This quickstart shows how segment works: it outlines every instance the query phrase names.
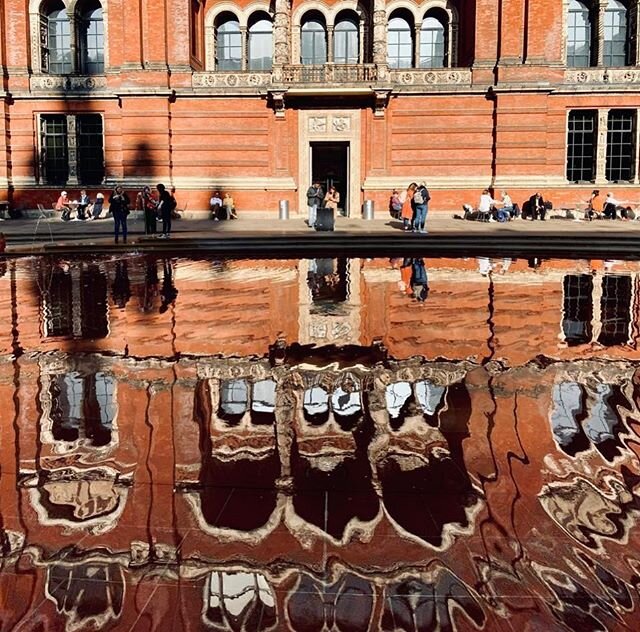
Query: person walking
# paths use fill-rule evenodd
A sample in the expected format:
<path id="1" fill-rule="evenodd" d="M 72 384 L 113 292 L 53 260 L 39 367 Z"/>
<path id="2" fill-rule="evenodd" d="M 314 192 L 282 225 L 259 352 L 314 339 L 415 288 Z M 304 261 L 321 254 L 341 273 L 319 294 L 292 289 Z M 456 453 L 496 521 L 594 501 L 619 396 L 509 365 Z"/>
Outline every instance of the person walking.
<path id="1" fill-rule="evenodd" d="M 164 185 L 160 183 L 156 186 L 159 196 L 158 207 L 158 211 L 162 220 L 162 234 L 159 238 L 169 238 L 171 233 L 172 215 L 174 200 L 166 189 Z"/>
<path id="2" fill-rule="evenodd" d="M 123 243 L 127 244 L 127 217 L 129 213 L 129 209 L 130 201 L 128 196 L 119 184 L 111 194 L 109 200 L 110 207 L 114 220 L 114 229 L 115 243 L 119 244 L 119 233 L 122 232 L 123 239 Z"/>
<path id="3" fill-rule="evenodd" d="M 307 191 L 307 202 L 309 211 L 308 222 L 309 227 L 314 228 L 315 226 L 317 214 L 317 209 L 322 206 L 324 198 L 324 192 L 318 180 L 314 180 L 313 184 Z"/>

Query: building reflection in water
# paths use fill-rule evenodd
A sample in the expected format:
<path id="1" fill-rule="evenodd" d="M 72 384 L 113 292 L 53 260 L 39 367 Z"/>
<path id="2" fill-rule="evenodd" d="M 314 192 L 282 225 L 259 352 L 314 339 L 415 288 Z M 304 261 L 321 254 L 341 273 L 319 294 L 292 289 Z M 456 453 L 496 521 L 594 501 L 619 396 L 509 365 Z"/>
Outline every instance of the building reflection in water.
<path id="1" fill-rule="evenodd" d="M 1 511 L 2 572 L 3 624 L 8 629 L 134 629 L 144 617 L 146 629 L 305 630 L 601 629 L 632 629 L 639 612 L 640 565 L 638 432 L 640 421 L 640 370 L 636 263 L 547 261 L 531 269 L 526 261 L 494 266 L 483 277 L 475 260 L 424 260 L 429 273 L 429 302 L 407 301 L 398 268 L 383 260 L 271 261 L 159 261 L 135 257 L 118 261 L 10 262 L 11 274 L 0 278 L 0 315 L 14 326 L 0 337 Z"/>

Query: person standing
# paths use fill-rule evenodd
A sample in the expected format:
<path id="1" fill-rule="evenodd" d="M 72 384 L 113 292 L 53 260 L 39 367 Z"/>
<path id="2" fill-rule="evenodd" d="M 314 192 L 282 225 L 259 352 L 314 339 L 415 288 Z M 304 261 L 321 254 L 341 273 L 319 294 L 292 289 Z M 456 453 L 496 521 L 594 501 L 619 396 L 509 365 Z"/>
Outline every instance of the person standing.
<path id="1" fill-rule="evenodd" d="M 413 200 L 415 212 L 413 220 L 413 231 L 425 234 L 427 233 L 425 227 L 428 210 L 428 204 L 430 197 L 425 182 L 421 182 L 415 190 Z"/>
<path id="2" fill-rule="evenodd" d="M 405 231 L 409 231 L 413 222 L 414 213 L 413 206 L 413 201 L 414 193 L 417 187 L 417 183 L 411 183 L 405 192 L 403 192 L 402 204 L 401 217 L 403 221 Z"/>
<path id="3" fill-rule="evenodd" d="M 333 210 L 334 214 L 337 214 L 338 209 L 338 205 L 340 201 L 340 195 L 334 186 L 330 186 L 324 198 L 324 206 Z"/>
<path id="4" fill-rule="evenodd" d="M 317 214 L 317 209 L 322 206 L 324 198 L 324 192 L 318 180 L 314 180 L 312 185 L 307 192 L 307 202 L 309 211 L 308 222 L 309 227 L 314 228 L 315 226 Z"/>
<path id="5" fill-rule="evenodd" d="M 118 244 L 119 240 L 119 233 L 122 232 L 123 239 L 123 243 L 127 244 L 127 217 L 129 213 L 129 209 L 130 201 L 128 196 L 119 184 L 111 194 L 109 200 L 110 207 L 114 220 L 114 229 L 115 243 Z"/>
<path id="6" fill-rule="evenodd" d="M 144 214 L 145 226 L 145 235 L 151 235 L 156 233 L 157 207 L 157 203 L 152 194 L 149 186 L 145 186 L 140 194 L 140 206 Z"/>
<path id="7" fill-rule="evenodd" d="M 162 220 L 162 233 L 161 238 L 169 238 L 171 231 L 171 217 L 173 209 L 173 200 L 170 194 L 166 189 L 164 185 L 160 183 L 156 186 L 159 196 L 158 207 L 158 211 Z"/>

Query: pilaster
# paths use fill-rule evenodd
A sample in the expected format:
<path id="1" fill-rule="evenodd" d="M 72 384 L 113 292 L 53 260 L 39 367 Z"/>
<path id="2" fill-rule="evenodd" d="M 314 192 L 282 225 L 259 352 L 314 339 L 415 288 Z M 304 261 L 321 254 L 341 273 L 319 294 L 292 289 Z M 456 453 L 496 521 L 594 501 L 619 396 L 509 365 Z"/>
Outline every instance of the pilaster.
<path id="1" fill-rule="evenodd" d="M 68 176 L 67 185 L 70 186 L 78 185 L 77 160 L 77 127 L 76 116 L 72 114 L 66 115 L 67 129 L 68 159 Z"/>
<path id="2" fill-rule="evenodd" d="M 607 135 L 609 108 L 598 109 L 597 136 L 597 143 L 596 166 L 595 183 L 599 185 L 603 185 L 607 183 L 606 176 L 606 164 L 607 142 Z"/>
<path id="3" fill-rule="evenodd" d="M 274 66 L 282 66 L 291 63 L 291 57 L 290 36 L 291 26 L 290 22 L 291 18 L 291 9 L 289 0 L 275 0 L 274 30 Z"/>
<path id="4" fill-rule="evenodd" d="M 608 4 L 607 0 L 600 0 L 598 5 L 597 24 L 596 22 L 597 34 L 596 52 L 597 60 L 597 66 L 601 68 L 604 64 L 604 38 L 605 16 L 606 9 Z"/>
<path id="5" fill-rule="evenodd" d="M 372 58 L 373 63 L 377 65 L 378 77 L 379 81 L 386 81 L 388 72 L 387 57 L 387 18 L 384 0 L 374 0 L 372 20 L 373 25 Z"/>
<path id="6" fill-rule="evenodd" d="M 421 23 L 415 25 L 414 44 L 414 68 L 420 68 L 421 66 Z"/>
<path id="7" fill-rule="evenodd" d="M 335 26 L 331 25 L 327 27 L 327 63 L 334 63 L 334 27 Z"/>

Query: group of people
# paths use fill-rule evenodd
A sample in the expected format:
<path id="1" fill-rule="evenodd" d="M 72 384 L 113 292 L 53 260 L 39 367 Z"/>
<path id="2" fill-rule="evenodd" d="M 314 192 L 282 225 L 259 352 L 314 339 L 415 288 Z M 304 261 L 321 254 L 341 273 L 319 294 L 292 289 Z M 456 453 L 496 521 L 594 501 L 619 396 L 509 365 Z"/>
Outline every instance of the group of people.
<path id="1" fill-rule="evenodd" d="M 211 218 L 215 221 L 224 220 L 237 219 L 236 211 L 233 197 L 227 192 L 222 199 L 219 192 L 216 190 L 210 199 Z"/>
<path id="2" fill-rule="evenodd" d="M 325 194 L 319 180 L 314 180 L 311 187 L 307 190 L 308 220 L 308 226 L 312 228 L 316 228 L 317 212 L 319 208 L 328 208 L 332 210 L 335 216 L 338 210 L 340 202 L 340 194 L 332 184 Z"/>
<path id="3" fill-rule="evenodd" d="M 428 205 L 431 197 L 424 181 L 419 183 L 413 182 L 408 186 L 406 190 L 399 192 L 398 189 L 394 189 L 390 198 L 389 207 L 390 214 L 396 219 L 403 219 L 403 230 L 418 233 L 426 234 L 426 220 L 428 212 Z"/>
<path id="4" fill-rule="evenodd" d="M 156 220 L 162 220 L 162 233 L 158 236 L 161 238 L 169 238 L 171 232 L 173 215 L 177 205 L 174 185 L 169 190 L 161 183 L 156 186 L 156 190 L 154 193 L 149 186 L 145 186 L 137 195 L 136 202 L 136 209 L 144 212 L 145 230 L 145 235 L 155 235 L 157 231 Z"/>
<path id="5" fill-rule="evenodd" d="M 512 199 L 506 190 L 501 192 L 501 199 L 494 199 L 489 189 L 483 189 L 476 210 L 469 204 L 463 204 L 464 219 L 493 222 L 506 222 L 516 218 L 545 221 L 547 212 L 553 208 L 552 203 L 544 200 L 543 196 L 537 191 L 524 202 L 522 209 Z"/>
<path id="6" fill-rule="evenodd" d="M 586 200 L 587 206 L 585 213 L 585 219 L 590 221 L 594 219 L 610 219 L 614 220 L 618 219 L 629 220 L 635 219 L 636 215 L 628 201 L 618 201 L 611 192 L 607 193 L 604 199 L 600 197 L 600 191 L 596 189 L 592 191 L 588 200 Z"/>
<path id="7" fill-rule="evenodd" d="M 82 189 L 78 200 L 70 200 L 67 191 L 62 191 L 55 205 L 55 210 L 60 212 L 62 221 L 70 221 L 74 209 L 76 213 L 75 221 L 87 221 L 99 219 L 103 211 L 104 197 L 103 193 L 98 193 L 94 201 L 88 196 L 87 191 Z"/>
<path id="8" fill-rule="evenodd" d="M 423 258 L 404 258 L 400 265 L 400 271 L 401 279 L 399 283 L 400 290 L 410 297 L 414 298 L 419 302 L 423 302 L 427 299 L 429 292 L 428 277 L 425 263 Z M 392 261 L 393 268 L 397 266 L 394 259 Z"/>

